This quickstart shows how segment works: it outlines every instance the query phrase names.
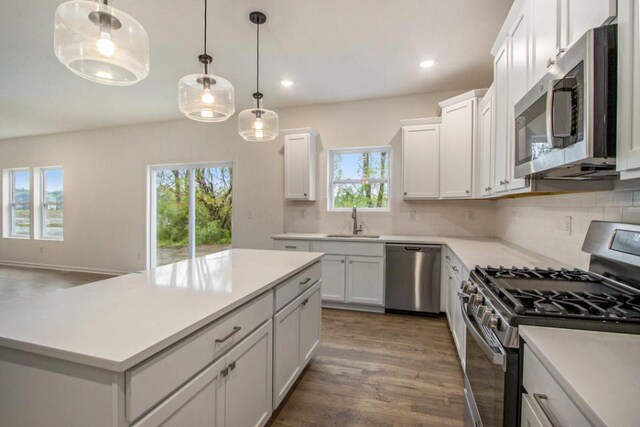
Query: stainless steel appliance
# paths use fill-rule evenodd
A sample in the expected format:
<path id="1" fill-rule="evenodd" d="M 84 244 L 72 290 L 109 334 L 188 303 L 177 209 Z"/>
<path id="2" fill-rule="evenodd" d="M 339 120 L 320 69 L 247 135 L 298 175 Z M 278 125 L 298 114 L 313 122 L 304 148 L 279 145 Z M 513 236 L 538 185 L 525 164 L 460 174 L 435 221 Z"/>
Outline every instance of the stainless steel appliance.
<path id="1" fill-rule="evenodd" d="M 597 221 L 592 221 L 582 249 L 591 255 L 589 271 L 560 269 L 476 267 L 471 273 L 468 282 L 463 283 L 460 295 L 460 303 L 467 328 L 465 370 L 465 395 L 467 399 L 467 426 L 519 426 L 521 374 L 519 368 L 521 345 L 518 335 L 518 325 L 532 325 L 640 334 L 640 225 Z"/>
<path id="2" fill-rule="evenodd" d="M 434 245 L 386 244 L 386 253 L 385 296 L 385 312 L 404 312 L 418 314 L 438 314 L 440 310 L 440 296 L 441 246 Z"/>
<path id="3" fill-rule="evenodd" d="M 549 179 L 603 179 L 617 176 L 615 165 L 616 152 L 617 58 L 617 25 L 610 25 L 593 29 L 584 34 L 550 69 L 546 75 L 515 105 L 515 177 L 520 178 L 527 176 Z"/>

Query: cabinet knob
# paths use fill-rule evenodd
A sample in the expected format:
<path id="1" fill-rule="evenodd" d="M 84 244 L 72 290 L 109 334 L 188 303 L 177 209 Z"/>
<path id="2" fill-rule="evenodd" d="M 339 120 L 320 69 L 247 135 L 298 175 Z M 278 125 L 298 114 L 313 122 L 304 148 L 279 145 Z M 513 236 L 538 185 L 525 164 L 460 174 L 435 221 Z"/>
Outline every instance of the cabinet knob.
<path id="1" fill-rule="evenodd" d="M 547 69 L 548 68 L 554 65 L 555 64 L 555 60 L 551 58 L 548 58 L 546 65 Z"/>
<path id="2" fill-rule="evenodd" d="M 490 191 L 492 190 L 492 187 L 489 187 L 487 188 L 489 192 Z"/>
<path id="3" fill-rule="evenodd" d="M 405 197 L 408 193 L 406 192 L 404 192 Z"/>
<path id="4" fill-rule="evenodd" d="M 345 260 L 341 260 L 341 263 L 344 264 L 345 264 Z"/>
<path id="5" fill-rule="evenodd" d="M 508 180 L 505 180 L 504 182 L 506 186 L 507 183 L 508 185 L 510 181 Z"/>
<path id="6" fill-rule="evenodd" d="M 559 56 L 565 52 L 565 49 L 561 47 L 557 47 L 556 50 L 556 57 Z"/>
<path id="7" fill-rule="evenodd" d="M 305 198 L 307 195 L 307 193 L 304 193 Z"/>
<path id="8" fill-rule="evenodd" d="M 349 264 L 353 264 L 353 261 L 351 260 L 350 259 Z"/>
<path id="9" fill-rule="evenodd" d="M 467 194 L 470 194 L 470 190 L 465 190 L 466 195 Z"/>

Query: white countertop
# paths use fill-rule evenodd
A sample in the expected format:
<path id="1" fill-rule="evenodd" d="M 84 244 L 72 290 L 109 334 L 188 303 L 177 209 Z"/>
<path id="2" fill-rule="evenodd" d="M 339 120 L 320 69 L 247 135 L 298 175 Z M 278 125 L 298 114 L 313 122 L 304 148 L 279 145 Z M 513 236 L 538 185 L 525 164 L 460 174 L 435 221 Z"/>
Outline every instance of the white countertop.
<path id="1" fill-rule="evenodd" d="M 516 266 L 521 267 L 538 267 L 545 268 L 549 267 L 558 268 L 568 266 L 557 261 L 536 253 L 515 246 L 496 239 L 486 238 L 472 238 L 433 236 L 384 235 L 374 239 L 370 238 L 350 237 L 341 238 L 329 237 L 325 234 L 315 233 L 286 233 L 272 236 L 273 239 L 282 240 L 290 239 L 297 240 L 307 240 L 311 241 L 318 240 L 327 241 L 383 243 L 443 244 L 449 247 L 464 264 L 468 270 L 472 270 L 477 265 L 486 266 L 491 265 L 495 267 L 502 265 L 506 267 Z"/>
<path id="2" fill-rule="evenodd" d="M 587 417 L 590 421 L 602 426 L 637 426 L 640 419 L 640 336 L 636 335 L 528 326 L 519 326 L 519 332 L 533 352 L 548 370 L 575 404 Z"/>
<path id="3" fill-rule="evenodd" d="M 310 252 L 290 252 L 234 249 L 145 271 L 140 274 L 131 274 L 51 293 L 0 303 L 0 346 L 8 347 L 115 371 L 124 371 L 266 291 L 320 259 L 323 254 Z"/>

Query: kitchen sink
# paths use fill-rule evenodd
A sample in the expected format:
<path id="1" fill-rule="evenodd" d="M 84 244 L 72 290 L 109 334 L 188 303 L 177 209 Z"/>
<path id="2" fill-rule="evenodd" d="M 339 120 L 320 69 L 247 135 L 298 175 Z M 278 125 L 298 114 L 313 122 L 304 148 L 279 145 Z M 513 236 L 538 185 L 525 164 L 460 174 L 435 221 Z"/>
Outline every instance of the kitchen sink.
<path id="1" fill-rule="evenodd" d="M 332 238 L 365 238 L 376 239 L 380 237 L 380 235 L 364 235 L 344 234 L 329 234 L 325 237 Z"/>

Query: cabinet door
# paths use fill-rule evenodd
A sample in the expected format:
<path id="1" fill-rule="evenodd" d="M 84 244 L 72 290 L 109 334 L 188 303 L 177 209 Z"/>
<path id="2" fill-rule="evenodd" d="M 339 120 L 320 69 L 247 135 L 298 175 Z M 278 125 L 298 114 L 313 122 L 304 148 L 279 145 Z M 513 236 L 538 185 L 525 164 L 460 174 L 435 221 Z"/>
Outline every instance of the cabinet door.
<path id="1" fill-rule="evenodd" d="M 618 83 L 618 130 L 617 167 L 621 172 L 621 179 L 628 179 L 640 178 L 640 6 L 636 0 L 619 0 L 618 33 L 619 50 L 618 57 L 619 78 Z"/>
<path id="2" fill-rule="evenodd" d="M 320 289 L 318 289 L 314 292 L 302 302 L 300 331 L 301 335 L 300 341 L 301 343 L 301 355 L 302 359 L 301 366 L 306 366 L 318 347 L 321 337 L 321 300 Z"/>
<path id="3" fill-rule="evenodd" d="M 446 314 L 448 322 L 449 327 L 453 332 L 453 319 L 455 304 L 457 302 L 456 297 L 452 296 L 453 278 L 453 273 L 448 265 L 447 265 L 445 278 L 446 282 L 446 291 L 447 297 Z"/>
<path id="4" fill-rule="evenodd" d="M 265 425 L 272 413 L 272 376 L 273 372 L 272 359 L 272 321 L 269 320 L 250 335 L 227 354 L 226 360 L 229 371 L 225 378 L 225 426 L 238 426 L 257 427 Z M 185 425 L 206 425 L 204 424 L 181 424 Z"/>
<path id="5" fill-rule="evenodd" d="M 273 377 L 274 395 L 274 409 L 279 405 L 295 381 L 301 369 L 300 340 L 301 312 L 302 312 L 300 301 L 296 299 L 274 316 L 274 373 Z"/>
<path id="6" fill-rule="evenodd" d="M 203 426 L 220 427 L 224 426 L 225 400 L 225 382 L 222 376 L 221 372 L 225 366 L 226 361 L 224 357 L 211 365 L 154 409 L 137 423 L 134 427 L 154 427 L 159 426 L 170 427 L 193 426 Z"/>
<path id="7" fill-rule="evenodd" d="M 548 70 L 548 66 L 555 62 L 557 50 L 560 46 L 560 28 L 559 26 L 560 0 L 537 0 L 529 2 L 530 7 L 528 12 L 530 17 L 531 29 L 531 43 L 532 49 L 530 86 L 532 86 L 542 78 Z"/>
<path id="8" fill-rule="evenodd" d="M 294 135 L 285 135 L 284 151 L 285 177 L 285 199 L 293 199 L 304 200 L 309 198 L 310 148 L 310 134 L 296 134 Z"/>
<path id="9" fill-rule="evenodd" d="M 326 255 L 322 259 L 322 299 L 328 301 L 346 302 L 346 257 L 342 256 Z"/>
<path id="10" fill-rule="evenodd" d="M 588 30 L 610 22 L 617 14 L 617 0 L 566 0 L 568 4 L 568 45 L 572 44 L 576 41 Z"/>
<path id="11" fill-rule="evenodd" d="M 347 302 L 374 305 L 383 305 L 384 279 L 384 269 L 383 258 L 371 257 L 357 257 L 348 257 L 347 280 Z"/>
<path id="12" fill-rule="evenodd" d="M 451 291 L 451 298 L 455 301 L 452 303 L 453 317 L 453 327 L 452 332 L 457 349 L 459 357 L 464 368 L 465 358 L 465 348 L 466 328 L 460 306 L 460 301 L 458 295 L 461 285 L 457 278 L 453 276 Z"/>
<path id="13" fill-rule="evenodd" d="M 521 427 L 553 427 L 553 426 L 539 417 L 534 409 L 536 404 L 534 403 L 529 395 L 525 393 L 526 394 L 522 394 Z"/>
<path id="14" fill-rule="evenodd" d="M 509 32 L 510 50 L 509 48 L 511 69 L 511 92 L 513 100 L 511 104 L 510 109 L 526 94 L 529 88 L 529 50 L 527 24 L 527 15 L 524 8 Z M 513 112 L 510 110 L 510 117 L 513 118 Z"/>
<path id="15" fill-rule="evenodd" d="M 403 190 L 405 199 L 427 199 L 439 197 L 439 189 L 440 159 L 439 154 L 440 146 L 440 125 L 421 125 L 417 126 L 408 126 L 403 128 L 402 156 L 403 160 Z"/>
<path id="16" fill-rule="evenodd" d="M 485 96 L 480 104 L 479 133 L 479 153 L 480 185 L 479 192 L 482 197 L 489 197 L 493 195 L 494 153 L 494 143 L 493 112 L 494 102 L 493 91 L 491 90 Z"/>
<path id="17" fill-rule="evenodd" d="M 471 99 L 443 109 L 442 114 L 441 161 L 441 184 L 440 193 L 442 198 L 471 198 L 473 167 L 474 114 L 475 100 Z"/>
<path id="18" fill-rule="evenodd" d="M 509 71 L 508 56 L 509 44 L 507 39 L 496 55 L 494 65 L 495 109 L 495 144 L 494 167 L 494 192 L 503 192 L 507 190 L 505 182 L 507 179 L 507 166 L 509 135 L 510 99 L 509 92 Z"/>

